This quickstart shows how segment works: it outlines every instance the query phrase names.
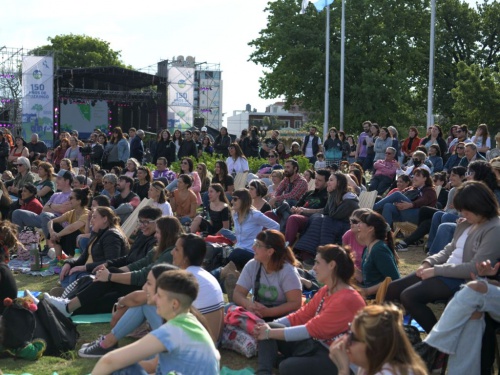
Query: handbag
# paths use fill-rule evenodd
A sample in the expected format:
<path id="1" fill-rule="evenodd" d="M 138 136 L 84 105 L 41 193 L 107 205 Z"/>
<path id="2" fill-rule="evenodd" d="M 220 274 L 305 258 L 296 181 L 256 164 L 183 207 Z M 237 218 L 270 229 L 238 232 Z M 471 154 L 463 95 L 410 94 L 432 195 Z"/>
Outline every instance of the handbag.
<path id="1" fill-rule="evenodd" d="M 420 196 L 420 190 L 418 189 L 409 189 L 402 193 L 411 201 L 413 201 L 419 198 Z"/>

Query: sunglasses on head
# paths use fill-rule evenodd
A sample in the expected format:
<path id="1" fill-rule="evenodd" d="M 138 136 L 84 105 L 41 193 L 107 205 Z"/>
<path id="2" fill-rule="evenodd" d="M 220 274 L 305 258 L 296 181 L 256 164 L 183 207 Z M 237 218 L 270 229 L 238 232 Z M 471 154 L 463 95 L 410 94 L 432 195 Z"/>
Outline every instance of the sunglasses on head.
<path id="1" fill-rule="evenodd" d="M 357 219 L 350 219 L 350 224 L 356 225 L 360 223 L 361 221 Z"/>

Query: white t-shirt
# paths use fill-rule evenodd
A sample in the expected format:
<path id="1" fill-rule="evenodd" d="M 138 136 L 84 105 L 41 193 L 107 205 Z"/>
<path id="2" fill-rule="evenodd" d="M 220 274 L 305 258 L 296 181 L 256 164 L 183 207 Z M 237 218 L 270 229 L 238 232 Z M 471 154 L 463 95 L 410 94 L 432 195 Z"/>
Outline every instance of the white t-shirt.
<path id="1" fill-rule="evenodd" d="M 219 283 L 214 276 L 202 268 L 197 266 L 190 266 L 185 270 L 191 272 L 196 278 L 199 284 L 199 290 L 197 298 L 193 303 L 194 307 L 199 310 L 201 314 L 206 314 L 218 310 L 224 306 L 223 294 Z"/>
<path id="2" fill-rule="evenodd" d="M 285 263 L 283 267 L 280 271 L 268 274 L 262 265 L 260 280 L 260 287 L 258 293 L 259 299 L 261 303 L 267 306 L 278 306 L 286 302 L 286 293 L 292 290 L 301 290 L 301 282 L 296 268 L 289 263 Z M 253 259 L 245 265 L 237 282 L 237 284 L 248 290 L 254 289 L 256 277 L 261 263 Z"/>
<path id="3" fill-rule="evenodd" d="M 214 344 L 210 335 L 193 314 L 188 313 L 179 315 L 169 321 L 151 333 L 155 337 L 163 344 L 166 350 L 159 354 L 159 362 L 156 370 L 156 374 L 169 374 L 171 371 L 177 374 L 204 375 L 215 375 L 219 374 L 219 367 L 220 355 Z"/>
<path id="4" fill-rule="evenodd" d="M 169 202 L 159 203 L 154 202 L 153 205 L 154 206 L 158 208 L 162 211 L 162 216 L 173 216 L 172 210 L 170 205 Z"/>
<path id="5" fill-rule="evenodd" d="M 471 142 L 475 144 L 476 144 L 477 148 L 479 148 L 486 147 L 491 148 L 491 141 L 490 137 L 487 137 L 485 144 L 483 144 L 483 138 L 482 136 L 476 137 L 475 135 L 471 138 Z"/>
<path id="6" fill-rule="evenodd" d="M 467 227 L 461 235 L 457 240 L 456 243 L 456 247 L 451 254 L 446 263 L 458 265 L 463 263 L 463 254 L 464 246 L 468 236 L 471 227 Z"/>
<path id="7" fill-rule="evenodd" d="M 305 151 L 305 157 L 312 157 L 316 155 L 313 155 L 313 140 L 314 136 L 309 135 L 309 141 L 306 146 Z M 322 144 L 321 139 L 322 138 L 318 137 L 318 146 Z M 304 136 L 304 141 L 302 142 L 305 142 L 305 138 Z"/>

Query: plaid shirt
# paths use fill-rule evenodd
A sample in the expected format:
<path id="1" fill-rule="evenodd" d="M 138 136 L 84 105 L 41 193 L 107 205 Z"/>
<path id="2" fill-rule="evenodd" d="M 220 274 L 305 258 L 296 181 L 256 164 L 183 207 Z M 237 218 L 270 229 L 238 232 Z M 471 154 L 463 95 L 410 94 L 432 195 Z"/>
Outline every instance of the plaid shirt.
<path id="1" fill-rule="evenodd" d="M 281 182 L 276 191 L 275 196 L 276 201 L 279 202 L 285 200 L 294 200 L 298 201 L 308 190 L 308 184 L 304 177 L 295 174 L 293 182 L 292 180 L 291 182 L 289 177 L 285 177 Z"/>

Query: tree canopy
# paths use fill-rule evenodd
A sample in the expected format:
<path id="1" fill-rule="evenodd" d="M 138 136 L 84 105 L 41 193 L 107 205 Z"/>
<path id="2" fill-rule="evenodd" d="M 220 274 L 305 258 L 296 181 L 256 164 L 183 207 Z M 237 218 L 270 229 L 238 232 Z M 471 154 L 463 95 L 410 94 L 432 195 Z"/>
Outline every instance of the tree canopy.
<path id="1" fill-rule="evenodd" d="M 84 35 L 78 35 L 71 34 L 67 35 L 58 35 L 54 37 L 47 37 L 50 44 L 38 47 L 29 52 L 30 54 L 37 55 L 45 55 L 49 54 L 54 56 L 55 62 L 55 66 L 60 67 L 73 67 L 77 68 L 88 67 L 113 66 L 126 67 L 124 63 L 120 60 L 121 51 L 111 50 L 110 43 L 100 39 Z"/>
<path id="2" fill-rule="evenodd" d="M 363 120 L 370 119 L 385 125 L 407 126 L 412 123 L 423 124 L 426 118 L 430 27 L 430 0 L 350 0 L 345 2 L 346 28 L 345 73 L 345 129 L 357 129 Z M 301 0 L 275 0 L 267 4 L 268 22 L 266 28 L 261 31 L 259 37 L 248 43 L 254 49 L 249 59 L 265 68 L 260 83 L 260 96 L 264 98 L 284 97 L 288 106 L 297 102 L 321 118 L 323 114 L 325 61 L 325 31 L 326 11 L 318 12 L 311 4 L 304 15 L 299 14 Z M 485 2 L 476 9 L 459 0 L 442 0 L 437 3 L 436 30 L 435 89 L 434 110 L 445 123 L 450 123 L 456 116 L 455 98 L 450 94 L 457 80 L 459 62 L 476 65 L 480 68 L 498 69 L 499 47 L 500 4 L 496 1 L 489 3 Z M 341 0 L 331 5 L 330 66 L 330 120 L 333 127 L 339 116 L 340 76 L 340 34 Z"/>

